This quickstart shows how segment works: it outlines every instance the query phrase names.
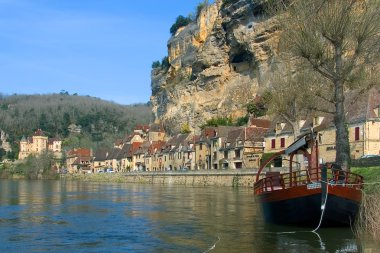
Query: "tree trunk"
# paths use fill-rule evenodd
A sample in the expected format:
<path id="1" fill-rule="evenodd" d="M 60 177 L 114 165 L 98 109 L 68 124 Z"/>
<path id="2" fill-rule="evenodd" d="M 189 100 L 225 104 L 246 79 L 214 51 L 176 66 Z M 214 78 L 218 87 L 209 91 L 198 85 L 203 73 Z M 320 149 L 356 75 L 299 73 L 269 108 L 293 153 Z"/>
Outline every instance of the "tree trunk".
<path id="1" fill-rule="evenodd" d="M 345 170 L 350 171 L 350 149 L 348 135 L 348 130 L 346 126 L 346 122 L 344 104 L 345 97 L 344 96 L 343 80 L 342 75 L 342 45 L 335 45 L 335 64 L 337 76 L 334 81 L 335 101 L 335 110 L 334 121 L 336 129 L 336 162 Z"/>

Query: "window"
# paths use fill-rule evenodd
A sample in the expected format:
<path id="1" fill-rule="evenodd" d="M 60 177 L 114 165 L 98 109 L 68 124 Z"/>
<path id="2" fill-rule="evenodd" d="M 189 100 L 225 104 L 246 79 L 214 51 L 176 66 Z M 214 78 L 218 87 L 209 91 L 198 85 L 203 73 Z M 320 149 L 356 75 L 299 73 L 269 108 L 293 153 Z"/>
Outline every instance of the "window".
<path id="1" fill-rule="evenodd" d="M 227 159 L 228 159 L 228 151 L 224 151 L 224 158 Z"/>
<path id="2" fill-rule="evenodd" d="M 276 131 L 281 131 L 283 128 L 282 123 L 276 123 Z"/>
<path id="3" fill-rule="evenodd" d="M 235 150 L 235 158 L 240 158 L 240 150 Z"/>
<path id="4" fill-rule="evenodd" d="M 285 146 L 285 138 L 281 138 L 280 141 L 281 148 L 284 148 Z"/>
<path id="5" fill-rule="evenodd" d="M 360 127 L 355 127 L 355 141 L 361 140 L 360 139 Z"/>
<path id="6" fill-rule="evenodd" d="M 202 146 L 203 146 L 201 142 L 200 144 L 200 148 L 198 149 L 202 150 Z"/>
<path id="7" fill-rule="evenodd" d="M 271 148 L 274 149 L 276 148 L 276 141 L 277 140 L 273 139 L 271 141 Z"/>

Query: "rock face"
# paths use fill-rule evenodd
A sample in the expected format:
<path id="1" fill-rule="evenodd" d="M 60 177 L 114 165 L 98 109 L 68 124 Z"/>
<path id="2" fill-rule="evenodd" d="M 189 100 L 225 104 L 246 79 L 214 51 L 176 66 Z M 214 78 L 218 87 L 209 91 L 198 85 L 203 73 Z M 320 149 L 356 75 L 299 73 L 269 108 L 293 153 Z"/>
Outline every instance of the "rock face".
<path id="1" fill-rule="evenodd" d="M 240 117 L 246 114 L 246 104 L 252 100 L 260 90 L 268 84 L 268 77 L 275 65 L 279 36 L 274 21 L 264 15 L 262 5 L 259 1 L 251 0 L 223 1 L 232 3 L 227 4 L 220 0 L 216 0 L 215 2 L 202 10 L 196 21 L 178 30 L 176 34 L 168 40 L 168 56 L 170 67 L 166 69 L 156 68 L 152 70 L 152 93 L 151 100 L 156 121 L 161 121 L 169 132 L 178 132 L 183 124 L 188 124 L 195 130 L 199 130 L 199 126 L 212 117 L 225 116 Z"/>

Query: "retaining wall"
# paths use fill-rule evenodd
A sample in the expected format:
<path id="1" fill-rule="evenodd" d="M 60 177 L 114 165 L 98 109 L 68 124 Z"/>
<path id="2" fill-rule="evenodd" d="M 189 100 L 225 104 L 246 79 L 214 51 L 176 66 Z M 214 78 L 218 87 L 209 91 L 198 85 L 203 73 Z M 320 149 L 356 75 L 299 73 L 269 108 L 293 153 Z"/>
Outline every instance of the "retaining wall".
<path id="1" fill-rule="evenodd" d="M 64 175 L 63 178 L 86 181 L 105 182 L 119 182 L 132 183 L 155 184 L 170 184 L 196 186 L 218 186 L 241 187 L 253 187 L 256 175 L 256 172 L 250 171 L 240 171 L 218 172 L 185 172 L 181 173 L 177 172 L 166 173 L 145 172 L 133 173 L 108 173 Z"/>

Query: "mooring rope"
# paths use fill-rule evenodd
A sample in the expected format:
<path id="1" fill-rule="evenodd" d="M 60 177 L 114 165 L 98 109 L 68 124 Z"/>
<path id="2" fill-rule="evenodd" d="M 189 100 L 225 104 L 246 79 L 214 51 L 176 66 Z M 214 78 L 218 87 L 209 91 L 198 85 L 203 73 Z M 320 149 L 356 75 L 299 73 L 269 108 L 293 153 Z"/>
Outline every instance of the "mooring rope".
<path id="1" fill-rule="evenodd" d="M 217 240 L 210 248 L 203 252 L 203 253 L 207 253 L 215 249 L 216 245 L 220 240 L 220 236 L 218 234 L 218 239 Z"/>
<path id="2" fill-rule="evenodd" d="M 329 183 L 326 182 L 326 193 L 324 202 L 321 206 L 321 214 L 319 223 L 317 227 L 313 230 L 310 232 L 316 232 L 320 227 L 322 223 L 326 207 L 328 197 L 328 193 Z"/>

